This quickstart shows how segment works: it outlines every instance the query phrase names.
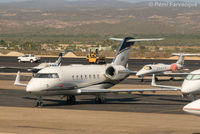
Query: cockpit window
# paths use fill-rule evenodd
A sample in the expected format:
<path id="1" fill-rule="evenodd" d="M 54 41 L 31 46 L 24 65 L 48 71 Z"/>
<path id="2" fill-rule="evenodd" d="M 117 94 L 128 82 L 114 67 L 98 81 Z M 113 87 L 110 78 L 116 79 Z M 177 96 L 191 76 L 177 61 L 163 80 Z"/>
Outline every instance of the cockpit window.
<path id="1" fill-rule="evenodd" d="M 200 74 L 189 74 L 186 78 L 186 80 L 200 80 Z"/>
<path id="2" fill-rule="evenodd" d="M 144 69 L 147 70 L 151 70 L 153 68 L 150 66 L 144 66 Z"/>
<path id="3" fill-rule="evenodd" d="M 58 74 L 56 73 L 38 73 L 33 77 L 36 78 L 59 78 Z"/>

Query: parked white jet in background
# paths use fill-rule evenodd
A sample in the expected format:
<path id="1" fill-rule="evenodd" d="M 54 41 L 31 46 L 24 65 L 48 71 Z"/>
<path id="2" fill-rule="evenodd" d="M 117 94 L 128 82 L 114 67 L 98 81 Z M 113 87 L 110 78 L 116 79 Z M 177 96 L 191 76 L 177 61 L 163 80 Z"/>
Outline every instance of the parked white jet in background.
<path id="1" fill-rule="evenodd" d="M 184 54 L 180 54 L 178 59 L 176 63 L 168 64 L 159 63 L 157 64 L 150 64 L 146 65 L 140 70 L 136 73 L 136 76 L 141 77 L 142 77 L 142 81 L 143 81 L 143 77 L 146 75 L 158 74 L 172 76 L 171 80 L 172 78 L 173 80 L 173 76 L 178 75 L 182 75 L 184 76 L 188 74 L 189 73 L 177 73 L 177 71 L 182 70 L 187 70 L 189 69 L 184 69 Z"/>
<path id="2" fill-rule="evenodd" d="M 33 71 L 31 72 L 36 73 L 40 70 L 47 67 L 58 66 L 62 65 L 61 64 L 61 62 L 63 53 L 62 51 L 59 55 L 58 59 L 54 62 L 50 62 L 46 63 L 47 62 L 43 63 L 39 64 L 39 65 L 32 68 L 33 69 L 28 69 L 28 71 Z"/>
<path id="3" fill-rule="evenodd" d="M 33 72 L 33 74 L 37 73 L 38 71 L 44 68 L 54 66 L 60 66 L 61 64 L 62 56 L 64 52 L 61 52 L 59 55 L 58 59 L 54 62 L 47 62 L 41 63 L 37 66 L 31 68 L 15 67 L 1 66 L 0 69 L 16 69 L 26 71 Z"/>
<path id="4" fill-rule="evenodd" d="M 121 45 L 115 57 L 112 62 L 112 63 L 104 65 L 70 65 L 66 66 L 48 67 L 41 70 L 31 79 L 27 85 L 20 83 L 20 78 L 19 71 L 14 84 L 20 86 L 26 86 L 26 91 L 30 93 L 39 97 L 37 104 L 37 106 L 42 106 L 42 101 L 41 96 L 53 96 L 58 95 L 63 96 L 67 96 L 67 101 L 71 103 L 75 103 L 75 96 L 80 95 L 96 95 L 95 102 L 98 103 L 104 103 L 104 96 L 106 93 L 125 92 L 133 92 L 156 91 L 160 91 L 173 90 L 171 89 L 107 89 L 127 78 L 131 72 L 127 67 L 130 47 L 136 42 L 140 41 L 144 41 L 163 40 L 161 39 L 134 39 L 130 37 L 127 37 L 123 39 L 114 38 L 110 38 L 113 40 L 122 41 Z"/>

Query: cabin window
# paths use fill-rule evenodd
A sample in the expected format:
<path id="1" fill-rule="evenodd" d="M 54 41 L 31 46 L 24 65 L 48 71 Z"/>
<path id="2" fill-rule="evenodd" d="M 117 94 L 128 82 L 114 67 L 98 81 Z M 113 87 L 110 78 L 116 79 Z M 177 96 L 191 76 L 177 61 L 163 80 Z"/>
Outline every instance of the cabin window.
<path id="1" fill-rule="evenodd" d="M 97 78 L 99 79 L 99 74 L 97 74 Z"/>
<path id="2" fill-rule="evenodd" d="M 76 75 L 77 81 L 79 76 L 78 75 L 77 76 Z"/>
<path id="3" fill-rule="evenodd" d="M 91 75 L 89 75 L 90 80 L 91 79 Z"/>
<path id="4" fill-rule="evenodd" d="M 74 80 L 74 75 L 72 75 L 72 79 Z"/>
<path id="5" fill-rule="evenodd" d="M 34 78 L 59 78 L 58 74 L 56 73 L 36 73 L 38 74 L 34 75 Z"/>
<path id="6" fill-rule="evenodd" d="M 200 74 L 189 74 L 186 78 L 186 80 L 200 80 Z"/>
<path id="7" fill-rule="evenodd" d="M 81 75 L 81 79 L 83 79 L 83 75 Z"/>
<path id="8" fill-rule="evenodd" d="M 87 75 L 85 75 L 85 79 L 87 79 Z"/>
<path id="9" fill-rule="evenodd" d="M 150 66 L 145 66 L 144 69 L 147 70 L 151 70 L 153 68 Z"/>
<path id="10" fill-rule="evenodd" d="M 94 73 L 93 77 L 95 80 L 96 77 Z"/>

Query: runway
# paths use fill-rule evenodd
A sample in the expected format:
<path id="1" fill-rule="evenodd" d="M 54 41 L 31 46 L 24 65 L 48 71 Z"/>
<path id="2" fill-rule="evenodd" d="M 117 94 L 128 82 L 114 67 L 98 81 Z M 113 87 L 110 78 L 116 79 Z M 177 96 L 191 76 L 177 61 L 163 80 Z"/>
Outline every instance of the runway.
<path id="1" fill-rule="evenodd" d="M 138 94 L 110 94 L 106 96 L 106 103 L 104 104 L 95 104 L 94 101 L 94 96 L 85 96 L 87 95 L 77 97 L 77 102 L 75 105 L 67 104 L 64 97 L 63 99 L 62 99 L 58 97 L 44 97 L 43 102 L 44 100 L 44 104 L 43 108 L 63 109 L 80 110 L 89 110 L 108 111 L 129 112 L 151 113 L 161 113 L 182 114 L 186 114 L 182 111 L 182 107 L 186 104 L 190 102 L 185 100 L 184 100 L 178 95 L 166 95 L 144 94 L 140 94 L 136 93 Z M 36 99 L 34 96 L 28 95 L 25 91 L 21 90 L 10 90 L 0 89 L 0 106 L 19 107 L 30 107 L 28 108 L 34 107 L 36 103 Z"/>
<path id="2" fill-rule="evenodd" d="M 180 95 L 167 95 L 145 94 L 136 93 L 132 94 L 110 94 L 106 96 L 106 104 L 94 104 L 94 96 L 77 96 L 77 104 L 75 105 L 66 104 L 65 97 L 63 100 L 59 97 L 44 97 L 44 104 L 43 108 L 58 109 L 65 109 L 88 110 L 112 111 L 129 112 L 154 113 L 159 113 L 182 114 L 186 114 L 182 110 L 183 106 L 190 102 L 190 101 L 182 99 Z M 26 93 L 25 90 L 21 90 L 11 89 L 7 90 L 0 87 L 0 106 L 19 107 L 34 107 L 36 102 L 36 98 Z M 17 63 L 16 57 L 0 57 L 0 65 L 7 66 L 24 67 L 33 67 L 40 63 L 30 64 L 32 63 Z M 159 60 L 135 60 L 131 59 L 129 62 L 129 68 L 136 70 L 144 65 L 148 63 L 156 63 L 158 62 L 171 63 L 176 61 L 166 60 L 163 61 Z M 141 82 L 139 78 L 131 78 L 124 80 L 121 84 L 125 89 L 127 85 L 150 85 L 152 79 L 145 79 L 145 82 Z M 87 61 L 85 59 L 71 58 L 63 58 L 62 65 L 77 64 L 87 64 Z M 178 79 L 174 81 L 169 81 L 165 79 L 158 82 L 158 84 L 168 85 L 181 86 L 183 79 Z M 14 75 L 9 75 L 3 74 L 5 75 L 0 75 L 0 80 L 14 81 L 16 76 Z M 200 63 L 199 61 L 186 61 L 186 65 L 190 66 L 192 69 L 196 69 L 199 66 L 195 66 Z M 41 62 L 46 61 L 55 61 L 57 58 L 42 58 Z M 4 69 L 0 69 L 0 72 L 5 72 L 9 73 L 18 71 L 10 69 L 8 70 Z M 22 81 L 29 81 L 32 76 L 22 76 Z"/>

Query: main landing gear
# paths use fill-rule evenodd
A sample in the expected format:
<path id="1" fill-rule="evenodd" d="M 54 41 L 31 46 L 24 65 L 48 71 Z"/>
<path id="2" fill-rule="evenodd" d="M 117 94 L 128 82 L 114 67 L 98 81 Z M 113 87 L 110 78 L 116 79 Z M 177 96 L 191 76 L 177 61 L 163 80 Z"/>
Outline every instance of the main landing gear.
<path id="1" fill-rule="evenodd" d="M 144 82 L 144 77 L 142 77 L 141 80 L 141 82 Z"/>
<path id="2" fill-rule="evenodd" d="M 158 77 L 155 76 L 155 81 L 159 81 Z"/>
<path id="3" fill-rule="evenodd" d="M 67 96 L 67 102 L 70 104 L 75 104 L 76 102 L 76 97 L 74 96 Z"/>
<path id="4" fill-rule="evenodd" d="M 96 104 L 101 104 L 105 103 L 105 97 L 101 96 L 96 96 L 95 101 Z"/>
<path id="5" fill-rule="evenodd" d="M 169 79 L 172 81 L 176 80 L 175 79 L 173 76 Z"/>

